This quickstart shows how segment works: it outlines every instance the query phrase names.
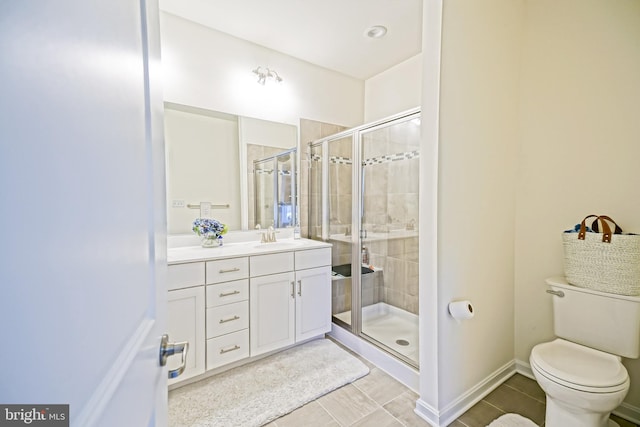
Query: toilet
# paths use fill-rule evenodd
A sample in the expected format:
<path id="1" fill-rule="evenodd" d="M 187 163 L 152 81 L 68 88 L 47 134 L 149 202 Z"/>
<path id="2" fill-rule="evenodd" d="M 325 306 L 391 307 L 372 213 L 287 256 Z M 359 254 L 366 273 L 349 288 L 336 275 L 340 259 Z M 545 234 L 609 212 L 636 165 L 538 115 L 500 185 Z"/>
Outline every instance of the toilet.
<path id="1" fill-rule="evenodd" d="M 547 279 L 548 293 L 553 294 L 554 332 L 557 338 L 552 341 L 539 344 L 532 349 L 530 357 L 531 368 L 538 383 L 546 394 L 546 427 L 606 427 L 619 425 L 609 419 L 610 413 L 622 403 L 629 389 L 630 383 L 628 372 L 621 362 L 622 357 L 637 359 L 640 355 L 640 297 L 618 295 L 581 288 L 568 284 L 563 276 Z"/>

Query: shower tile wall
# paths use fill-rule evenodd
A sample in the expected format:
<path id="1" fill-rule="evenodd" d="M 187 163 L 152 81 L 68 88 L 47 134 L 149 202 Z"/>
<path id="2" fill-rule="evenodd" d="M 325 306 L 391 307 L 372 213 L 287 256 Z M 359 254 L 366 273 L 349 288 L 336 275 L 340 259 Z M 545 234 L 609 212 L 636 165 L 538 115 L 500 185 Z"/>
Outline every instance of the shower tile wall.
<path id="1" fill-rule="evenodd" d="M 301 237 L 309 238 L 309 227 L 310 215 L 317 215 L 317 221 L 312 221 L 315 225 L 320 225 L 321 214 L 320 209 L 314 209 L 313 213 L 310 212 L 309 199 L 309 191 L 310 193 L 309 181 L 312 180 L 312 193 L 321 193 L 321 176 L 319 172 L 314 176 L 310 176 L 309 161 L 307 157 L 307 151 L 308 143 L 324 137 L 335 134 L 347 129 L 346 127 L 307 119 L 300 119 L 300 178 L 299 195 Z M 313 200 L 320 200 L 319 196 Z"/>

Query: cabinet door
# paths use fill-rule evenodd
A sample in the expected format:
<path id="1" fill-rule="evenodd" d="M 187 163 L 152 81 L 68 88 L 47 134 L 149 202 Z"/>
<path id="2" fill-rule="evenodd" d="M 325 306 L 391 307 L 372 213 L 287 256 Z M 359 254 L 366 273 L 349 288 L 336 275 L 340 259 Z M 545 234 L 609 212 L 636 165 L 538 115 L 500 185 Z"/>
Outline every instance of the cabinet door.
<path id="1" fill-rule="evenodd" d="M 189 341 L 187 357 L 186 369 L 178 378 L 169 380 L 169 385 L 200 374 L 205 373 L 205 294 L 204 285 L 190 288 L 177 290 L 168 292 L 168 320 L 167 331 L 173 342 Z M 170 357 L 167 363 L 169 369 L 175 369 L 180 365 L 181 357 Z"/>
<path id="2" fill-rule="evenodd" d="M 252 357 L 267 352 L 295 343 L 295 277 L 293 273 L 283 273 L 259 277 L 250 279 L 250 352 Z"/>
<path id="3" fill-rule="evenodd" d="M 304 270 L 296 271 L 296 341 L 305 340 L 331 331 L 331 268 L 328 266 Z"/>

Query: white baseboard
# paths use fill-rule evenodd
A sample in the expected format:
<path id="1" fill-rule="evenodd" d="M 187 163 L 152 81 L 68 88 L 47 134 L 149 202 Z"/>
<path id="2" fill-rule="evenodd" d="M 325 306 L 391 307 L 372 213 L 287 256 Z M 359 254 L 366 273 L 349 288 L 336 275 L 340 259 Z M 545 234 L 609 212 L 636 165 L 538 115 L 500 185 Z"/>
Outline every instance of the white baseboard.
<path id="1" fill-rule="evenodd" d="M 416 403 L 416 407 L 414 411 L 419 417 L 423 419 L 433 427 L 440 427 L 440 417 L 439 413 L 436 409 L 429 405 L 421 399 L 418 399 Z"/>
<path id="2" fill-rule="evenodd" d="M 613 415 L 614 414 L 626 420 L 636 424 L 636 425 L 640 425 L 640 408 L 636 406 L 631 405 L 625 402 L 623 402 L 620 406 L 613 411 Z"/>
<path id="3" fill-rule="evenodd" d="M 524 361 L 517 359 L 516 358 L 515 363 L 516 372 L 531 379 L 535 380 L 530 364 L 526 361 Z"/>
<path id="4" fill-rule="evenodd" d="M 455 400 L 446 406 L 439 412 L 425 402 L 420 399 L 417 401 L 415 410 L 416 414 L 433 426 L 437 427 L 442 426 L 447 426 L 509 378 L 516 373 L 515 362 L 512 360 L 495 371 Z"/>

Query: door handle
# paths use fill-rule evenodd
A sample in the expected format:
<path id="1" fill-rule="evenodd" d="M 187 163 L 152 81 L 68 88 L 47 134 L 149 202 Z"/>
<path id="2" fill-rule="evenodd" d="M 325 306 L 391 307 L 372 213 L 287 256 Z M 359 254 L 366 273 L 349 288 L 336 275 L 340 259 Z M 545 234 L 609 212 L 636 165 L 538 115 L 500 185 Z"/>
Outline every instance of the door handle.
<path id="1" fill-rule="evenodd" d="M 299 280 L 297 281 L 298 285 L 298 296 L 302 296 L 301 290 L 302 290 L 301 284 L 301 280 Z"/>
<path id="2" fill-rule="evenodd" d="M 182 358 L 180 366 L 176 369 L 168 371 L 168 378 L 171 379 L 177 377 L 184 372 L 186 365 L 186 359 L 188 351 L 188 343 L 187 341 L 175 343 L 170 343 L 168 335 L 164 334 L 162 337 L 159 355 L 159 360 L 160 366 L 166 366 L 167 358 L 176 354 L 181 354 Z"/>

